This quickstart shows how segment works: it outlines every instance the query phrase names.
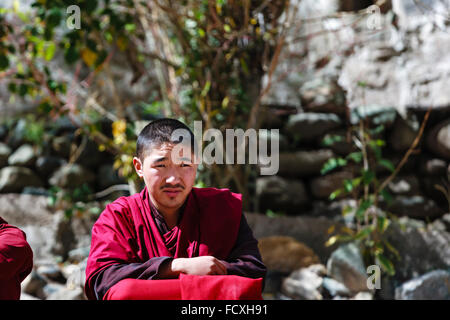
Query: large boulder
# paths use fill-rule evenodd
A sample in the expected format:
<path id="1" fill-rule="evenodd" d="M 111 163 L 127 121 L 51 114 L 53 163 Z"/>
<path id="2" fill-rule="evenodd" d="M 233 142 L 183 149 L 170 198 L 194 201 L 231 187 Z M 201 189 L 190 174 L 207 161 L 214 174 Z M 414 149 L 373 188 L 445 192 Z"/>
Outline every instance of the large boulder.
<path id="1" fill-rule="evenodd" d="M 57 171 L 53 173 L 49 180 L 49 184 L 64 188 L 73 189 L 80 186 L 84 184 L 88 184 L 94 182 L 95 176 L 92 172 L 80 165 L 75 163 L 70 163 L 60 167 Z"/>
<path id="2" fill-rule="evenodd" d="M 321 150 L 304 151 L 300 151 L 289 153 L 280 153 L 279 158 L 279 170 L 278 174 L 282 176 L 291 177 L 298 177 L 313 176 L 319 174 L 323 166 L 328 160 L 334 156 L 333 152 L 328 149 L 319 149 Z"/>
<path id="3" fill-rule="evenodd" d="M 8 164 L 11 166 L 25 166 L 23 167 L 33 166 L 36 160 L 37 156 L 37 149 L 34 147 L 28 144 L 24 144 L 12 153 L 8 159 Z"/>
<path id="4" fill-rule="evenodd" d="M 353 178 L 353 174 L 348 171 L 340 171 L 317 177 L 312 179 L 310 184 L 310 188 L 312 193 L 315 198 L 322 199 L 328 199 L 331 193 L 338 189 L 343 188 L 343 180 L 348 180 Z"/>
<path id="5" fill-rule="evenodd" d="M 315 268 L 319 265 L 314 265 L 308 268 L 303 268 L 295 271 L 290 274 L 290 276 L 284 279 L 281 288 L 281 293 L 293 299 L 300 300 L 322 300 L 323 298 L 321 293 L 323 281 L 322 274 L 316 272 L 322 269 L 326 272 L 325 267 L 321 268 Z"/>
<path id="6" fill-rule="evenodd" d="M 262 214 L 254 213 L 245 213 L 249 225 L 252 229 L 254 236 L 258 239 L 271 236 L 277 236 L 282 235 L 291 237 L 311 248 L 319 258 L 321 263 L 326 262 L 330 255 L 337 246 L 336 244 L 329 247 L 324 246 L 329 237 L 328 232 L 329 228 L 333 226 L 337 229 L 341 228 L 343 225 L 330 219 L 323 217 L 295 216 L 297 217 L 283 216 L 270 217 Z"/>
<path id="7" fill-rule="evenodd" d="M 40 176 L 44 178 L 48 178 L 51 174 L 64 164 L 68 162 L 62 158 L 51 156 L 42 156 L 37 158 L 35 165 L 36 169 L 36 171 Z"/>
<path id="8" fill-rule="evenodd" d="M 394 279 L 397 282 L 403 282 L 432 270 L 439 269 L 446 269 L 450 268 L 450 233 L 436 229 L 422 221 L 417 220 L 406 217 L 402 217 L 392 223 L 387 230 L 385 235 L 387 240 L 398 252 L 400 256 L 398 260 L 392 255 L 391 260 L 394 264 L 396 271 Z"/>
<path id="9" fill-rule="evenodd" d="M 342 122 L 338 116 L 334 114 L 322 113 L 298 113 L 298 114 L 290 116 L 286 127 L 287 132 L 295 139 L 301 141 L 311 141 L 316 139 L 320 137 L 329 131 L 337 128 L 341 126 Z"/>
<path id="10" fill-rule="evenodd" d="M 418 277 L 410 280 L 395 289 L 395 299 L 400 300 L 450 300 L 450 270 L 435 270 Z"/>
<path id="11" fill-rule="evenodd" d="M 256 179 L 256 194 L 257 210 L 260 212 L 264 212 L 269 209 L 275 211 L 289 213 L 295 213 L 302 209 L 308 202 L 308 196 L 304 184 L 300 180 L 287 179 L 277 176 L 270 176 L 266 177 L 261 177 Z"/>
<path id="12" fill-rule="evenodd" d="M 311 265 L 319 263 L 319 259 L 312 249 L 291 237 L 283 236 L 272 236 L 259 239 L 258 244 L 262 259 L 268 269 L 288 273 L 298 269 L 307 267 Z"/>
<path id="13" fill-rule="evenodd" d="M 410 148 L 413 142 L 418 134 L 419 128 L 419 122 L 415 119 L 405 119 L 401 117 L 397 117 L 393 126 L 392 125 L 392 130 L 388 138 L 388 143 L 390 147 L 399 152 L 404 152 Z"/>
<path id="14" fill-rule="evenodd" d="M 41 180 L 34 172 L 27 168 L 23 167 L 8 166 L 0 170 L 0 193 L 18 193 L 22 191 L 26 187 L 42 187 L 43 183 Z"/>
<path id="15" fill-rule="evenodd" d="M 450 118 L 438 124 L 431 129 L 427 136 L 427 147 L 436 155 L 445 159 L 450 160 Z"/>
<path id="16" fill-rule="evenodd" d="M 339 86 L 335 80 L 327 78 L 321 79 L 322 78 L 317 78 L 305 82 L 300 89 L 300 96 L 303 108 L 309 112 L 322 113 L 327 113 L 344 114 L 346 111 L 345 93 Z"/>
<path id="17" fill-rule="evenodd" d="M 382 207 L 387 210 L 399 216 L 407 216 L 412 218 L 421 219 L 433 219 L 442 216 L 446 212 L 438 206 L 434 200 L 418 195 L 408 196 L 402 195 L 394 197 L 392 202 L 388 205 L 383 205 Z"/>
<path id="18" fill-rule="evenodd" d="M 349 243 L 341 246 L 333 252 L 327 263 L 328 275 L 343 284 L 350 290 L 353 292 L 368 291 L 367 282 L 367 274 L 359 246 L 355 243 Z"/>

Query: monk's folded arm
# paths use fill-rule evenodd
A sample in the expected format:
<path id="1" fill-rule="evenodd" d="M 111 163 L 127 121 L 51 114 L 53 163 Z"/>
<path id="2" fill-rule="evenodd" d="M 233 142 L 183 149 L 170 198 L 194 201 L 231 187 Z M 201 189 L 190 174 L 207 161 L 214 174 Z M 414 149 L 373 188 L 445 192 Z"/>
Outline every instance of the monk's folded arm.
<path id="1" fill-rule="evenodd" d="M 102 300 L 107 291 L 113 286 L 123 279 L 140 279 L 144 280 L 161 279 L 161 272 L 164 266 L 174 258 L 167 257 L 155 257 L 150 259 L 143 263 L 115 264 L 108 267 L 93 276 L 94 290 L 97 299 Z"/>

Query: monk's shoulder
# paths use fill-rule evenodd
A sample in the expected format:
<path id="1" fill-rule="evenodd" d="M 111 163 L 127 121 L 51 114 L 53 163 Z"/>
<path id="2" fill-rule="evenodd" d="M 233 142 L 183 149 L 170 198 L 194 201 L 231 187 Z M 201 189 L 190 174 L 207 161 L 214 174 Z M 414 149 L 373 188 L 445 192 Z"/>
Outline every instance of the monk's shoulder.
<path id="1" fill-rule="evenodd" d="M 119 219 L 124 220 L 131 221 L 130 206 L 130 201 L 134 201 L 135 195 L 129 196 L 123 196 L 118 198 L 112 202 L 106 205 L 103 211 L 98 218 L 97 223 L 105 223 L 105 222 Z"/>
<path id="2" fill-rule="evenodd" d="M 231 192 L 229 189 L 225 188 L 221 189 L 215 188 L 193 188 L 196 195 L 200 202 L 217 205 L 221 207 L 228 207 L 232 209 L 236 209 L 236 211 L 241 212 L 242 208 L 242 195 L 240 194 Z"/>

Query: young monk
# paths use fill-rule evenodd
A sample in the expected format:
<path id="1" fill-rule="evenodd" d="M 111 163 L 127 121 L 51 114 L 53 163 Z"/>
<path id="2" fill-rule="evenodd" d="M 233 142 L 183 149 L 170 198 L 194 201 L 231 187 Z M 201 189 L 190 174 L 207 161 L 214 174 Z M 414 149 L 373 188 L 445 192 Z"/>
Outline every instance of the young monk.
<path id="1" fill-rule="evenodd" d="M 181 122 L 171 119 L 160 119 L 152 122 L 143 129 L 138 138 L 136 156 L 133 161 L 136 172 L 145 182 L 145 188 L 139 193 L 126 197 L 122 197 L 107 206 L 93 226 L 91 248 L 87 264 L 85 292 L 89 299 L 261 299 L 261 293 L 266 270 L 257 247 L 257 242 L 242 213 L 242 196 L 225 189 L 193 187 L 198 166 L 194 160 L 195 139 L 189 128 Z M 173 139 L 174 131 L 180 129 L 189 134 L 182 139 Z"/>
<path id="2" fill-rule="evenodd" d="M 8 224 L 7 222 L 0 217 L 0 300 L 17 300 L 20 298 L 21 290 L 20 284 L 31 271 L 33 266 L 33 252 L 26 240 L 25 233 L 18 228 Z"/>

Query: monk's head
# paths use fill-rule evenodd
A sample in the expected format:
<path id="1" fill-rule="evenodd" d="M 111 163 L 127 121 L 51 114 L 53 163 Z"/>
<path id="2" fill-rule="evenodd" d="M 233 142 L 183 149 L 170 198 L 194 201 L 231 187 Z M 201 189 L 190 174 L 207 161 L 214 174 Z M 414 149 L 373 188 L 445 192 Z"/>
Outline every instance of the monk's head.
<path id="1" fill-rule="evenodd" d="M 194 152 L 195 140 L 192 131 L 184 124 L 178 120 L 165 118 L 153 121 L 146 126 L 139 135 L 137 140 L 136 155 L 133 159 L 133 163 L 136 171 L 139 177 L 143 178 L 153 204 L 163 213 L 170 213 L 175 211 L 182 206 L 193 186 L 195 181 L 197 166 L 194 159 Z"/>

